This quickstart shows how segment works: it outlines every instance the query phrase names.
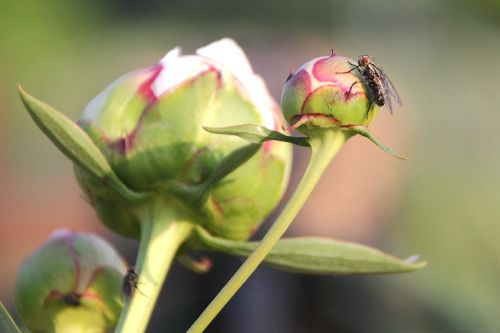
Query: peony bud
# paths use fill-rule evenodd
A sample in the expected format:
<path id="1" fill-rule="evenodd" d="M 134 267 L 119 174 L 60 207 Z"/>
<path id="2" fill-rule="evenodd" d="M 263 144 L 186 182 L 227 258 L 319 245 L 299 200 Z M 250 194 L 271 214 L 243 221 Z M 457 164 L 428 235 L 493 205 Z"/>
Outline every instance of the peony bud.
<path id="1" fill-rule="evenodd" d="M 65 230 L 59 230 L 54 232 L 48 241 L 34 253 L 25 260 L 18 275 L 14 293 L 14 304 L 20 316 L 29 329 L 35 332 L 107 332 L 115 326 L 123 306 L 121 287 L 126 270 L 126 265 L 114 248 L 102 239 L 94 235 L 86 233 L 76 233 Z"/>
<path id="2" fill-rule="evenodd" d="M 218 127 L 246 123 L 263 125 L 269 128 L 280 129 L 283 125 L 279 108 L 268 92 L 262 79 L 253 73 L 244 53 L 233 40 L 224 39 L 197 50 L 195 55 L 181 56 L 179 47 L 170 51 L 158 64 L 126 74 L 107 88 L 88 104 L 79 123 L 104 154 L 113 170 L 122 181 L 135 191 L 156 193 L 150 201 L 186 211 L 199 223 L 216 235 L 234 239 L 246 239 L 276 205 L 283 194 L 288 178 L 291 161 L 291 148 L 284 142 L 268 142 L 249 160 L 213 187 L 201 203 L 178 193 L 196 187 L 206 181 L 226 155 L 247 144 L 239 138 L 210 134 L 202 126 Z M 106 185 L 89 176 L 85 171 L 77 167 L 76 172 L 81 185 L 105 224 L 123 235 L 139 238 L 139 219 L 135 213 L 135 207 L 128 202 L 122 202 L 106 189 Z"/>
<path id="3" fill-rule="evenodd" d="M 287 80 L 282 93 L 282 110 L 286 120 L 300 130 L 301 125 L 322 127 L 339 126 L 343 127 L 356 126 L 367 126 L 373 119 L 380 107 L 374 103 L 369 107 L 373 92 L 366 86 L 364 78 L 356 69 L 351 71 L 356 62 L 348 58 L 336 55 L 332 53 L 332 55 L 313 59 L 306 63 L 290 76 Z"/>

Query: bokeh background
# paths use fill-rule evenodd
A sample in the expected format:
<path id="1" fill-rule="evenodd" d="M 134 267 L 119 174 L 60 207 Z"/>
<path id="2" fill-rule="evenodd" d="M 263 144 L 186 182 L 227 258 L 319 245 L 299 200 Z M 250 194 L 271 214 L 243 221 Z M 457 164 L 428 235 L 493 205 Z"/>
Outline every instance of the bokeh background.
<path id="1" fill-rule="evenodd" d="M 132 69 L 153 64 L 169 49 L 180 44 L 187 53 L 220 37 L 229 36 L 237 40 L 247 52 L 255 70 L 263 76 L 277 100 L 288 72 L 313 57 L 329 54 L 330 49 L 353 58 L 364 52 L 373 55 L 387 70 L 406 104 L 392 116 L 382 111 L 371 129 L 381 140 L 409 158 L 405 161 L 396 160 L 361 138 L 351 140 L 331 166 L 295 222 L 288 235 L 319 235 L 363 242 L 403 257 L 418 253 L 430 263 L 420 272 L 395 276 L 341 277 L 318 277 L 285 273 L 263 267 L 253 276 L 207 331 L 213 332 L 500 332 L 500 109 L 498 65 L 500 61 L 500 4 L 499 0 L 459 1 L 383 1 L 309 1 L 149 0 L 139 1 L 57 0 L 35 1 L 1 0 L 0 13 L 0 300 L 11 307 L 11 292 L 21 260 L 43 242 L 55 228 L 99 232 L 132 261 L 138 248 L 135 242 L 111 234 L 97 220 L 91 208 L 84 201 L 72 174 L 72 166 L 34 125 L 18 99 L 16 85 L 21 82 L 26 89 L 76 120 L 88 101 L 115 78 Z M 239 265 L 241 261 L 225 256 L 214 256 L 215 266 L 208 275 L 196 275 L 175 264 L 169 277 L 150 326 L 149 332 L 184 332 Z M 296 184 L 307 160 L 307 152 L 297 148 L 290 188 Z"/>

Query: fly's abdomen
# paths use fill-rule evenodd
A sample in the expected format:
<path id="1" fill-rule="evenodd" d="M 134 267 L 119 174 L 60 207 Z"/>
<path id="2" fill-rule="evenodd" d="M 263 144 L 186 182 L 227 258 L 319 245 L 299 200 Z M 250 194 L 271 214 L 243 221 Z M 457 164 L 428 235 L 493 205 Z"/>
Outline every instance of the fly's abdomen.
<path id="1" fill-rule="evenodd" d="M 385 97 L 383 91 L 382 83 L 378 78 L 378 77 L 374 75 L 373 77 L 369 78 L 368 79 L 368 83 L 371 88 L 372 88 L 374 95 L 374 101 L 378 106 L 382 106 L 385 105 Z"/>

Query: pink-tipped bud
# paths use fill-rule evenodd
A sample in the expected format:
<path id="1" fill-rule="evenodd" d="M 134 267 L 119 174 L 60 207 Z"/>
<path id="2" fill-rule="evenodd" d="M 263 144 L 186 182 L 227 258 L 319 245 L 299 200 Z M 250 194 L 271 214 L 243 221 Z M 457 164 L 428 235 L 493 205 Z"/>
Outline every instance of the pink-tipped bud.
<path id="1" fill-rule="evenodd" d="M 123 278 L 126 272 L 126 265 L 114 248 L 102 239 L 94 235 L 86 233 L 76 233 L 65 230 L 57 230 L 46 243 L 24 261 L 18 275 L 14 293 L 14 301 L 16 309 L 26 326 L 34 332 L 109 332 L 116 324 L 123 306 L 121 288 Z"/>
<path id="2" fill-rule="evenodd" d="M 296 126 L 300 132 L 302 126 L 311 127 L 348 126 L 367 125 L 371 122 L 379 108 L 375 103 L 370 103 L 371 98 L 371 91 L 366 85 L 364 78 L 355 67 L 357 63 L 347 57 L 333 55 L 321 57 L 310 60 L 289 76 L 283 89 L 281 102 L 283 114 L 289 123 Z"/>

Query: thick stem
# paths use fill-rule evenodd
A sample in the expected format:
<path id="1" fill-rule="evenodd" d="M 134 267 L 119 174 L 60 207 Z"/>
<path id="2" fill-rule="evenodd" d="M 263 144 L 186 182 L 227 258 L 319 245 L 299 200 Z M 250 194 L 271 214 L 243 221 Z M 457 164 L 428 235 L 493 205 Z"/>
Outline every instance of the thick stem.
<path id="1" fill-rule="evenodd" d="M 173 209 L 168 209 L 160 203 L 155 207 L 147 210 L 142 214 L 141 237 L 136 266 L 137 273 L 139 277 L 137 288 L 131 299 L 124 308 L 115 332 L 124 333 L 139 333 L 145 331 L 167 273 L 180 246 L 188 237 L 192 229 L 192 221 Z"/>
<path id="2" fill-rule="evenodd" d="M 312 149 L 311 156 L 308 166 L 302 179 L 288 203 L 253 253 L 247 259 L 190 328 L 187 333 L 194 333 L 203 332 L 215 317 L 234 295 L 243 284 L 256 269 L 277 242 L 285 232 L 307 199 L 319 180 L 321 176 L 334 157 L 349 137 L 348 133 L 341 129 L 334 129 L 333 128 L 313 132 L 309 137 L 309 141 Z"/>

